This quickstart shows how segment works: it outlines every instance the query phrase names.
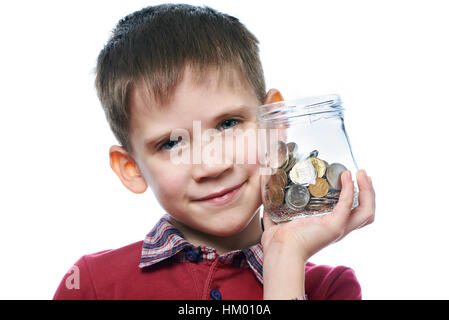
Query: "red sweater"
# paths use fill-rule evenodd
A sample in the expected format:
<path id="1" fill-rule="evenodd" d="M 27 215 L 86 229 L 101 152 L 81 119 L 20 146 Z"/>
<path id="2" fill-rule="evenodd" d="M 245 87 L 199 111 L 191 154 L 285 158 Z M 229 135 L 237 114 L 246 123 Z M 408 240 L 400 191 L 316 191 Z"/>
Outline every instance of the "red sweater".
<path id="1" fill-rule="evenodd" d="M 170 224 L 165 215 L 147 236 L 146 239 L 115 250 L 107 250 L 81 257 L 63 278 L 52 299 L 132 299 L 189 300 L 212 299 L 241 300 L 239 299 L 256 300 L 263 299 L 262 249 L 260 244 L 245 250 L 238 250 L 219 256 L 214 249 L 202 246 L 196 247 L 185 241 L 179 231 Z M 305 269 L 305 291 L 309 300 L 326 299 L 361 299 L 361 288 L 352 269 L 342 266 L 334 267 L 313 264 L 308 262 Z"/>

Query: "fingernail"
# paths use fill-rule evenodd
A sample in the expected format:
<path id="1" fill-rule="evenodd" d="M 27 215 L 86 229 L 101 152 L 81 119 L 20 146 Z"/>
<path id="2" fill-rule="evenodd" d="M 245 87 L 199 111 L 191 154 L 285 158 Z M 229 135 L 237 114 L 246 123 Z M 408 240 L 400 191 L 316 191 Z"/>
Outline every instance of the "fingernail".
<path id="1" fill-rule="evenodd" d="M 347 177 L 348 181 L 352 180 L 352 174 L 350 170 L 346 170 L 348 171 Z"/>
<path id="2" fill-rule="evenodd" d="M 372 184 L 372 180 L 370 176 L 368 176 L 368 179 L 371 184 Z"/>

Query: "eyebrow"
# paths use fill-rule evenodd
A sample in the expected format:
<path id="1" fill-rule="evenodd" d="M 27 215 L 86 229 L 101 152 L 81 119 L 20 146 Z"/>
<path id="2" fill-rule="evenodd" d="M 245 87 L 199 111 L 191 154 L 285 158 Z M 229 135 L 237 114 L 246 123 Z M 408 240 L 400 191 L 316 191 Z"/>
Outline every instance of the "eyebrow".
<path id="1" fill-rule="evenodd" d="M 250 107 L 242 105 L 236 108 L 230 110 L 226 110 L 226 112 L 220 114 L 211 119 L 211 122 L 218 122 L 218 121 L 234 115 L 238 113 L 243 114 L 241 113 L 251 114 L 249 111 Z M 144 140 L 144 144 L 148 149 L 149 147 L 158 145 L 161 142 L 169 138 L 171 134 L 172 131 L 176 129 L 182 129 L 180 128 L 173 128 L 168 132 L 151 137 Z M 256 111 L 255 106 L 253 109 L 254 113 Z"/>

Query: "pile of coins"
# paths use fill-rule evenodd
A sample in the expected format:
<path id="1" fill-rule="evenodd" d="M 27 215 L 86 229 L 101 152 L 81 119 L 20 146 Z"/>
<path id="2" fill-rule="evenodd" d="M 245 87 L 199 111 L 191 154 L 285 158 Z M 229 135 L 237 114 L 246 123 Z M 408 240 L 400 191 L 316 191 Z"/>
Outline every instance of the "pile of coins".
<path id="1" fill-rule="evenodd" d="M 329 165 L 326 161 L 318 157 L 318 151 L 314 150 L 306 155 L 299 156 L 298 145 L 294 142 L 286 143 L 282 141 L 277 141 L 269 156 L 268 161 L 273 173 L 269 176 L 264 176 L 263 193 L 264 205 L 272 218 L 275 222 L 286 221 L 298 216 L 305 216 L 322 214 L 330 212 L 338 201 L 341 188 L 341 181 L 340 177 L 343 171 L 347 170 L 345 166 L 339 163 L 333 163 Z"/>

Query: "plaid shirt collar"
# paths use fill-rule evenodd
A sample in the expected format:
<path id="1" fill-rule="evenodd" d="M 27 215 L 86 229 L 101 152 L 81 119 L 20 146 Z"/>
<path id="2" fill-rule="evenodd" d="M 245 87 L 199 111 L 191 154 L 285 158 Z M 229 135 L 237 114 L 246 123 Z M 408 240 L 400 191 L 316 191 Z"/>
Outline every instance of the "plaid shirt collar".
<path id="1" fill-rule="evenodd" d="M 164 260 L 172 257 L 179 261 L 183 262 L 187 259 L 185 254 L 177 254 L 183 251 L 193 251 L 198 258 L 198 261 L 207 260 L 215 260 L 218 254 L 215 249 L 205 246 L 194 246 L 185 240 L 181 232 L 170 223 L 168 214 L 165 214 L 147 235 L 143 243 L 141 258 L 139 268 L 150 266 Z M 261 243 L 259 243 L 249 248 L 228 252 L 218 257 L 220 261 L 241 267 L 250 267 L 259 281 L 263 284 L 262 267 L 263 256 Z"/>

